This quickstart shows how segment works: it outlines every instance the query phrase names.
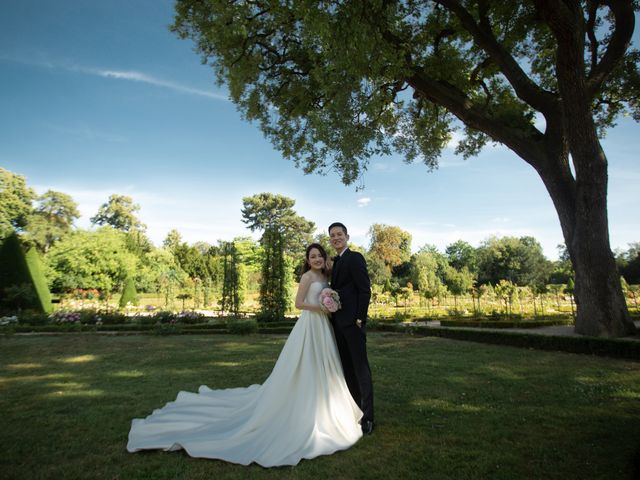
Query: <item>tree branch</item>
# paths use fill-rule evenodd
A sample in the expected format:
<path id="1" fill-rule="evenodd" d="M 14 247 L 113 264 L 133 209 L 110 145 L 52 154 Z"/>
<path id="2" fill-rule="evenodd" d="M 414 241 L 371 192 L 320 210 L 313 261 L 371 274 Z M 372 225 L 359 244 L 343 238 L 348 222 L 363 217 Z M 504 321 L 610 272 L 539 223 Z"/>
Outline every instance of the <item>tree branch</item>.
<path id="1" fill-rule="evenodd" d="M 635 16 L 632 0 L 605 0 L 603 3 L 607 5 L 613 14 L 615 21 L 615 27 L 607 48 L 600 62 L 591 71 L 587 81 L 587 86 L 589 94 L 591 98 L 598 92 L 602 84 L 619 62 L 624 56 L 630 44 L 635 24 Z"/>
<path id="2" fill-rule="evenodd" d="M 478 25 L 472 15 L 456 0 L 435 0 L 437 4 L 446 8 L 456 15 L 465 29 L 471 34 L 476 44 L 486 52 L 491 59 L 500 69 L 512 86 L 517 96 L 535 109 L 543 113 L 549 113 L 557 108 L 557 99 L 554 94 L 543 89 L 529 78 L 510 53 L 505 50 L 499 43 L 493 34 L 486 12 L 486 6 L 481 5 L 481 12 L 480 25 Z"/>
<path id="3" fill-rule="evenodd" d="M 587 11 L 588 17 L 586 25 L 586 32 L 589 39 L 591 55 L 591 69 L 592 73 L 596 67 L 598 59 L 598 53 L 599 43 L 595 33 L 598 6 L 600 2 L 597 0 L 588 0 L 587 4 L 588 12 Z"/>
<path id="4" fill-rule="evenodd" d="M 406 81 L 415 90 L 417 94 L 437 105 L 441 105 L 453 114 L 465 124 L 486 134 L 494 140 L 504 144 L 537 169 L 545 162 L 545 154 L 542 148 L 541 143 L 545 138 L 532 124 L 526 132 L 523 128 L 513 127 L 512 123 L 506 123 L 490 116 L 484 108 L 479 108 L 462 92 L 450 84 L 428 78 L 422 71 L 415 69 Z"/>

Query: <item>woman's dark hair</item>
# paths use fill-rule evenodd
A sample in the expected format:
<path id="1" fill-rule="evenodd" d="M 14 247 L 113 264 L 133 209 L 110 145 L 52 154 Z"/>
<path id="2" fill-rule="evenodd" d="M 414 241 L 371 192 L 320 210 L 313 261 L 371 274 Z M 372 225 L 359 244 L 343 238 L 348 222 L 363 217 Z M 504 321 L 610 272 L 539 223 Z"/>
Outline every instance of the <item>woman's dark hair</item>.
<path id="1" fill-rule="evenodd" d="M 328 256 L 323 246 L 318 243 L 313 243 L 308 245 L 305 252 L 305 260 L 303 269 L 303 273 L 306 273 L 311 268 L 308 262 L 310 251 L 314 248 L 318 250 L 326 262 Z M 321 272 L 325 273 L 326 268 L 323 268 Z"/>

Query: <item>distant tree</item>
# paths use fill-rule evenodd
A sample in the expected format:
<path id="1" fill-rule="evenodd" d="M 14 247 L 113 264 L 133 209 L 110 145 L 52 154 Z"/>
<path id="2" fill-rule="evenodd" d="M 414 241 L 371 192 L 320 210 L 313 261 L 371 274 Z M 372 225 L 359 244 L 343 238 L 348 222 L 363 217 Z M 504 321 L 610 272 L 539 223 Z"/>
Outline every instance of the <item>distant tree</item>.
<path id="1" fill-rule="evenodd" d="M 575 275 L 568 252 L 564 244 L 557 244 L 558 256 L 558 260 L 551 262 L 549 277 L 547 283 L 561 284 L 560 283 L 566 284 L 569 278 L 574 277 Z"/>
<path id="2" fill-rule="evenodd" d="M 0 239 L 8 236 L 11 232 L 16 231 L 20 232 L 27 226 L 29 217 L 32 212 L 32 202 L 36 197 L 35 192 L 27 186 L 25 177 L 0 168 Z"/>
<path id="3" fill-rule="evenodd" d="M 576 274 L 577 333 L 588 335 L 621 336 L 635 331 L 624 302 L 609 240 L 607 206 L 608 162 L 599 139 L 622 113 L 640 120 L 640 52 L 630 47 L 635 25 L 635 13 L 640 7 L 635 0 L 597 1 L 538 0 L 465 2 L 457 0 L 358 2 L 204 2 L 200 0 L 178 0 L 173 30 L 183 38 L 192 38 L 204 61 L 214 68 L 219 83 L 227 83 L 231 98 L 248 121 L 255 121 L 286 158 L 290 158 L 307 173 L 338 170 L 345 185 L 359 181 L 372 156 L 400 152 L 408 161 L 421 160 L 432 170 L 455 130 L 464 124 L 464 137 L 455 150 L 465 156 L 476 155 L 490 140 L 506 146 L 537 172 L 553 201 Z M 539 127 L 535 116 L 545 119 Z"/>
<path id="4" fill-rule="evenodd" d="M 569 278 L 566 286 L 564 290 L 565 292 L 569 294 L 570 303 L 571 305 L 572 316 L 575 320 L 574 298 L 575 285 L 574 282 L 573 278 Z"/>
<path id="5" fill-rule="evenodd" d="M 621 270 L 621 274 L 629 284 L 640 284 L 640 242 L 633 243 L 630 243 L 627 250 L 623 254 L 623 264 Z"/>
<path id="6" fill-rule="evenodd" d="M 261 272 L 260 297 L 261 315 L 264 320 L 280 320 L 284 315 L 290 303 L 290 294 L 289 287 L 292 280 L 292 265 L 303 256 L 307 244 L 311 242 L 313 231 L 315 227 L 313 223 L 298 215 L 293 209 L 295 201 L 287 197 L 266 193 L 261 193 L 250 197 L 243 198 L 243 206 L 242 213 L 243 221 L 251 231 L 262 231 L 262 236 L 260 240 L 263 256 Z"/>
<path id="7" fill-rule="evenodd" d="M 413 255 L 411 260 L 412 270 L 412 283 L 419 292 L 421 296 L 427 300 L 427 304 L 430 310 L 433 299 L 439 295 L 442 287 L 442 283 L 438 273 L 439 266 L 436 252 L 427 249 L 423 249 Z"/>
<path id="8" fill-rule="evenodd" d="M 565 284 L 551 284 L 547 285 L 548 290 L 555 296 L 557 309 L 560 310 L 560 295 L 564 293 L 565 289 Z"/>
<path id="9" fill-rule="evenodd" d="M 326 252 L 332 252 L 333 250 L 328 233 L 327 233 L 323 231 L 315 235 L 313 239 L 313 242 L 322 245 Z"/>
<path id="10" fill-rule="evenodd" d="M 134 275 L 136 285 L 141 292 L 165 292 L 169 278 L 176 285 L 185 283 L 188 275 L 181 269 L 172 253 L 165 249 L 153 249 L 147 253 L 139 260 Z"/>
<path id="11" fill-rule="evenodd" d="M 410 233 L 403 230 L 399 227 L 382 224 L 374 224 L 369 228 L 370 243 L 369 252 L 370 256 L 374 256 L 382 260 L 389 270 L 405 262 L 408 262 L 411 256 L 411 241 L 412 237 Z"/>
<path id="12" fill-rule="evenodd" d="M 125 279 L 129 274 L 135 272 L 139 261 L 136 256 L 127 250 L 125 243 L 126 234 L 107 226 L 92 232 L 84 230 L 75 230 L 53 245 L 45 258 L 50 271 L 52 290 L 56 292 L 66 292 L 77 288 L 88 289 L 94 288 L 109 296 Z"/>
<path id="13" fill-rule="evenodd" d="M 520 286 L 531 285 L 542 282 L 546 282 L 550 272 L 550 264 L 543 254 L 541 245 L 533 237 L 504 237 L 500 238 L 492 237 L 483 242 L 478 249 L 478 283 L 487 283 L 496 284 L 502 279 L 507 280 Z"/>
<path id="14" fill-rule="evenodd" d="M 288 267 L 287 259 L 284 253 L 285 244 L 284 235 L 277 226 L 268 226 L 265 230 L 262 239 L 263 252 L 264 256 L 260 289 L 260 304 L 261 308 L 260 316 L 263 321 L 278 321 L 282 320 L 290 302 L 290 294 L 289 287 L 291 280 L 291 271 Z"/>
<path id="15" fill-rule="evenodd" d="M 223 313 L 226 311 L 235 317 L 239 317 L 240 308 L 242 301 L 242 282 L 238 252 L 233 242 L 225 242 L 222 246 L 223 268 L 224 273 L 222 294 L 220 301 L 220 306 Z"/>
<path id="16" fill-rule="evenodd" d="M 497 297 L 503 301 L 505 306 L 505 313 L 507 317 L 510 317 L 512 312 L 512 306 L 513 302 L 516 297 L 517 293 L 517 285 L 507 280 L 500 280 L 494 287 L 494 291 Z"/>
<path id="17" fill-rule="evenodd" d="M 173 252 L 177 249 L 178 246 L 182 244 L 182 238 L 180 233 L 175 229 L 171 229 L 163 241 L 163 247 Z"/>
<path id="18" fill-rule="evenodd" d="M 95 216 L 90 219 L 92 223 L 98 225 L 109 225 L 115 229 L 127 232 L 134 230 L 139 230 L 144 231 L 147 227 L 136 217 L 136 212 L 140 210 L 139 204 L 134 204 L 132 198 L 124 195 L 112 194 L 109 198 L 108 202 L 102 205 Z"/>
<path id="19" fill-rule="evenodd" d="M 377 284 L 383 286 L 389 281 L 391 281 L 392 273 L 382 259 L 377 256 L 372 254 L 369 252 L 365 252 L 364 256 L 366 261 L 368 273 L 370 278 L 371 284 Z"/>
<path id="20" fill-rule="evenodd" d="M 314 223 L 297 214 L 293 208 L 296 200 L 283 196 L 264 192 L 250 197 L 243 197 L 242 220 L 252 232 L 257 231 L 265 232 L 268 227 L 278 226 L 283 235 L 283 244 L 285 254 L 295 259 L 303 256 L 306 247 L 312 240 L 315 227 Z"/>
<path id="21" fill-rule="evenodd" d="M 449 264 L 454 268 L 459 271 L 466 267 L 468 271 L 476 273 L 478 269 L 477 260 L 476 249 L 466 242 L 462 240 L 459 240 L 446 247 L 445 252 Z"/>
<path id="22" fill-rule="evenodd" d="M 469 271 L 466 266 L 459 270 L 457 270 L 451 266 L 445 270 L 445 284 L 454 297 L 454 307 L 457 311 L 457 297 L 458 297 L 467 293 L 473 288 L 475 278 L 474 274 Z"/>
<path id="23" fill-rule="evenodd" d="M 38 250 L 46 254 L 51 246 L 64 235 L 70 232 L 74 222 L 80 215 L 76 204 L 72 197 L 65 193 L 49 190 L 37 198 L 37 204 L 28 219 L 27 238 L 35 243 Z"/>

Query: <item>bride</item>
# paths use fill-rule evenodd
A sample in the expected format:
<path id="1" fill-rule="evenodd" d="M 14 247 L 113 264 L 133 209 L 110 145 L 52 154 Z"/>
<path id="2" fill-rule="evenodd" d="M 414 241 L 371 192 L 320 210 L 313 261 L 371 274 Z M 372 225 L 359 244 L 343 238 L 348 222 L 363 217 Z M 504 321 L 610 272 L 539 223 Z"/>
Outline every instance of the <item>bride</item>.
<path id="1" fill-rule="evenodd" d="M 346 384 L 331 325 L 327 316 L 319 306 L 320 291 L 327 286 L 326 268 L 327 254 L 322 246 L 314 243 L 306 248 L 305 272 L 301 277 L 295 303 L 302 312 L 290 334 L 271 373 L 262 385 L 255 384 L 248 387 L 216 390 L 201 385 L 198 393 L 180 392 L 175 400 L 143 419 L 133 419 L 127 449 L 131 452 L 147 449 L 179 450 L 184 449 L 190 456 L 217 459 L 244 465 L 254 462 L 265 467 L 298 464 L 300 460 L 333 453 L 350 447 L 363 435 L 359 423 L 362 413 L 351 397 Z"/>

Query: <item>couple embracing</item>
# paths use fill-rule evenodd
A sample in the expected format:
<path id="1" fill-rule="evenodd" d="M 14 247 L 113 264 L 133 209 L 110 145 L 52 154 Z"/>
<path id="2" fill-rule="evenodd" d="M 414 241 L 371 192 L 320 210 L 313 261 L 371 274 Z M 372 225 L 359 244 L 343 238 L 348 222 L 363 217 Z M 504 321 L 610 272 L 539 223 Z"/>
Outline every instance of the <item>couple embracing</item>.
<path id="1" fill-rule="evenodd" d="M 254 462 L 266 467 L 297 464 L 303 458 L 308 459 L 346 449 L 373 430 L 373 389 L 366 349 L 366 324 L 370 293 L 370 284 L 365 261 L 362 255 L 347 248 L 348 236 L 347 228 L 337 221 L 329 226 L 330 242 L 338 255 L 332 260 L 320 244 L 310 244 L 305 252 L 305 271 L 301 277 L 295 303 L 302 312 L 287 340 L 270 375 L 261 385 L 256 384 L 248 387 L 213 390 L 203 385 L 197 393 L 181 391 L 175 400 L 143 419 L 133 419 L 127 449 L 131 452 L 148 449 L 184 450 L 192 457 L 213 458 L 246 465 Z M 339 294 L 341 308 L 330 314 L 320 301 L 321 292 L 327 287 L 330 278 L 332 290 Z"/>

